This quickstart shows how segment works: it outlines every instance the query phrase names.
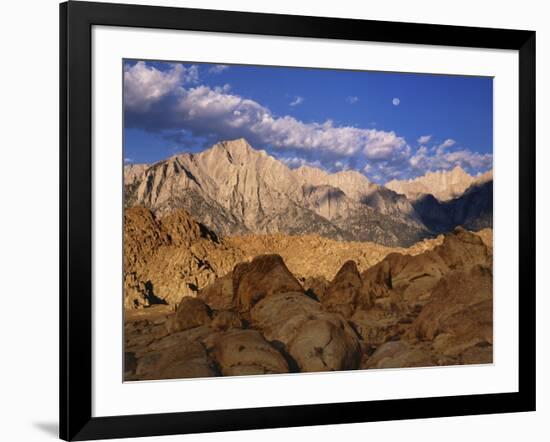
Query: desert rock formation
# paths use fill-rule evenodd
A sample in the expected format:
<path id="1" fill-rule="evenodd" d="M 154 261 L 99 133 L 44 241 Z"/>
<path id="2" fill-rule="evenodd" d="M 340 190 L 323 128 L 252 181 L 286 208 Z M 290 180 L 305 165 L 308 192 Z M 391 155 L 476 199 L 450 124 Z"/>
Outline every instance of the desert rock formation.
<path id="1" fill-rule="evenodd" d="M 125 379 L 131 380 L 283 373 L 481 363 L 492 362 L 492 248 L 488 231 L 477 234 L 458 228 L 429 247 L 421 247 L 416 255 L 392 252 L 360 273 L 354 261 L 345 262 L 327 282 L 322 293 L 306 289 L 292 273 L 281 256 L 271 254 L 256 256 L 251 260 L 238 263 L 225 275 L 214 279 L 194 297 L 184 296 L 174 310 L 168 305 L 153 305 L 147 308 L 126 310 Z M 162 235 L 164 225 L 156 223 L 161 229 L 151 243 L 173 240 Z M 199 241 L 205 240 L 204 233 L 189 227 Z M 176 247 L 170 244 L 159 247 Z"/>
<path id="2" fill-rule="evenodd" d="M 211 298 L 216 308 L 227 308 L 229 301 L 226 296 L 218 295 L 218 291 L 227 292 L 231 283 L 226 277 L 238 263 L 249 261 L 256 256 L 266 254 L 278 254 L 283 258 L 291 273 L 303 283 L 309 278 L 309 283 L 328 282 L 345 262 L 351 259 L 356 262 L 360 271 L 364 270 L 380 261 L 389 253 L 399 251 L 416 254 L 428 249 L 442 241 L 442 237 L 422 241 L 407 249 L 386 247 L 374 243 L 337 241 L 317 235 L 292 236 L 279 234 L 269 235 L 250 235 L 219 238 L 205 226 L 197 222 L 183 209 L 177 209 L 159 220 L 148 208 L 132 207 L 125 210 L 124 237 L 124 276 L 126 308 L 141 308 L 156 304 L 168 304 L 174 306 L 185 296 L 196 296 L 198 292 L 214 282 L 203 295 L 208 302 L 210 292 L 215 293 Z"/>

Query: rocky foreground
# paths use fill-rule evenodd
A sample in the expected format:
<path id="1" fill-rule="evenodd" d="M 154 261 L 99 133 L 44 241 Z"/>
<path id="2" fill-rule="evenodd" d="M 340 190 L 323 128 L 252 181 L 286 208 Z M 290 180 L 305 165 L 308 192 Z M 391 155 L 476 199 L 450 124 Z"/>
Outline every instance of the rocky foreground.
<path id="1" fill-rule="evenodd" d="M 383 257 L 371 263 L 347 260 L 327 278 L 317 273 L 315 277 L 295 276 L 287 264 L 292 261 L 292 251 L 277 242 L 285 254 L 262 254 L 249 259 L 247 252 L 231 243 L 216 237 L 179 211 L 159 221 L 146 209 L 132 209 L 125 222 L 125 253 L 126 285 L 136 284 L 126 299 L 125 336 L 125 380 L 142 380 L 403 367 L 492 363 L 492 231 L 486 230 L 477 235 L 458 227 L 454 232 L 418 246 L 414 254 L 380 252 Z M 198 270 L 214 266 L 205 258 L 220 254 L 215 275 L 189 296 L 160 298 L 153 294 L 163 292 L 142 276 L 153 266 L 157 271 L 168 262 L 191 260 Z M 320 248 L 310 259 L 309 266 L 324 262 L 333 251 Z M 178 268 L 164 269 L 163 278 L 170 274 L 178 275 Z M 248 250 L 252 252 L 262 249 L 257 242 Z M 294 249 L 298 256 L 304 244 L 297 244 Z"/>

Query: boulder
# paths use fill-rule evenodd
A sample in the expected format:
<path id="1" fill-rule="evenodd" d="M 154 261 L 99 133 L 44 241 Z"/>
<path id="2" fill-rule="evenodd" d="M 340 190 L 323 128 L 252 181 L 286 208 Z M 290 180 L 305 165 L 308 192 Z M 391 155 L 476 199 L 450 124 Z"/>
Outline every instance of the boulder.
<path id="1" fill-rule="evenodd" d="M 217 375 L 203 345 L 197 341 L 185 340 L 181 340 L 178 345 L 175 345 L 163 351 L 155 351 L 147 354 L 138 359 L 136 373 L 138 380 L 144 380 L 166 379 L 183 378 L 209 377 Z"/>
<path id="2" fill-rule="evenodd" d="M 214 333 L 214 330 L 207 325 L 200 326 L 173 333 L 166 336 L 151 343 L 148 347 L 150 351 L 170 351 L 170 349 L 189 341 L 195 341 L 203 343 L 210 335 Z"/>
<path id="3" fill-rule="evenodd" d="M 493 332 L 492 272 L 490 268 L 481 265 L 477 265 L 465 270 L 457 270 L 442 278 L 434 289 L 430 302 L 423 308 L 408 332 L 408 337 L 421 341 L 431 341 L 434 349 L 439 354 L 459 358 L 469 349 L 476 346 L 485 348 L 482 360 L 486 362 L 489 346 L 492 352 Z M 471 361 L 474 353 L 470 352 L 467 359 Z"/>
<path id="4" fill-rule="evenodd" d="M 242 322 L 239 316 L 235 312 L 226 310 L 214 312 L 213 319 L 211 325 L 212 329 L 219 331 L 223 331 L 234 328 L 242 328 Z"/>
<path id="5" fill-rule="evenodd" d="M 406 342 L 402 341 L 391 341 L 383 344 L 362 364 L 362 368 L 369 369 L 419 367 L 425 367 L 437 365 L 437 358 L 424 348 L 412 346 Z"/>
<path id="6" fill-rule="evenodd" d="M 386 316 L 381 314 L 379 310 L 357 310 L 350 319 L 351 324 L 369 348 L 374 349 L 378 347 L 387 341 L 392 339 L 398 336 L 400 332 L 400 318 L 396 316 Z"/>
<path id="7" fill-rule="evenodd" d="M 174 318 L 173 331 L 181 331 L 204 325 L 209 324 L 211 320 L 211 312 L 209 307 L 201 299 L 189 297 L 184 297 L 178 305 Z"/>
<path id="8" fill-rule="evenodd" d="M 125 352 L 124 357 L 124 365 L 125 379 L 134 375 L 137 367 L 137 360 L 134 352 Z"/>
<path id="9" fill-rule="evenodd" d="M 323 305 L 327 310 L 340 313 L 346 317 L 350 317 L 357 307 L 367 309 L 372 306 L 373 302 L 368 286 L 364 285 L 356 265 L 355 261 L 347 261 L 338 272 L 326 290 L 322 298 Z"/>
<path id="10" fill-rule="evenodd" d="M 272 346 L 266 341 L 258 331 L 252 330 L 246 330 L 232 329 L 217 336 L 214 343 L 211 353 L 220 368 L 221 372 L 224 376 L 288 373 L 288 365 L 284 357 Z"/>
<path id="11" fill-rule="evenodd" d="M 320 276 L 321 277 L 311 277 L 303 278 L 302 283 L 304 289 L 307 295 L 317 300 L 321 301 L 324 297 L 327 288 L 329 283 L 324 277 Z"/>
<path id="12" fill-rule="evenodd" d="M 442 278 L 434 289 L 429 303 L 424 307 L 412 326 L 410 333 L 415 335 L 419 340 L 433 341 L 439 334 L 446 333 L 463 335 L 471 332 L 471 327 L 475 325 L 477 335 L 488 340 L 492 340 L 492 271 L 487 267 L 478 265 L 466 270 L 457 270 Z"/>
<path id="13" fill-rule="evenodd" d="M 416 255 L 410 255 L 395 253 L 391 253 L 383 260 L 365 271 L 362 275 L 363 281 L 368 281 L 399 292 L 410 306 L 423 305 L 428 301 L 434 288 L 442 277 L 458 268 L 467 268 L 473 265 L 489 265 L 491 261 L 491 254 L 481 237 L 458 226 L 453 232 L 445 235 L 442 243 L 432 249 Z M 386 294 L 382 291 L 375 294 L 382 297 Z"/>
<path id="14" fill-rule="evenodd" d="M 265 338 L 275 344 L 292 359 L 293 363 L 299 371 L 345 370 L 358 368 L 363 349 L 357 335 L 341 315 L 324 311 L 320 303 L 312 299 L 301 292 L 278 293 L 263 299 L 254 306 L 250 313 L 251 319 L 251 326 L 261 331 Z"/>
<path id="15" fill-rule="evenodd" d="M 318 371 L 335 371 L 353 369 L 357 369 L 361 356 L 361 352 L 358 340 L 350 336 L 343 326 L 343 322 L 338 323 L 334 319 L 321 314 L 318 319 L 312 319 L 305 322 L 288 345 L 288 352 L 296 362 L 301 371 L 313 372 Z"/>
<path id="16" fill-rule="evenodd" d="M 213 310 L 230 310 L 234 308 L 233 289 L 233 284 L 232 273 L 229 274 L 217 279 L 203 289 L 199 291 L 197 297 L 201 299 Z"/>
<path id="17" fill-rule="evenodd" d="M 298 281 L 287 268 L 282 258 L 278 255 L 263 255 L 255 257 L 251 262 L 237 264 L 234 269 L 233 274 L 233 291 L 235 295 L 239 310 L 242 312 L 247 312 L 258 302 L 264 298 L 278 293 L 293 292 L 303 292 L 303 288 Z"/>

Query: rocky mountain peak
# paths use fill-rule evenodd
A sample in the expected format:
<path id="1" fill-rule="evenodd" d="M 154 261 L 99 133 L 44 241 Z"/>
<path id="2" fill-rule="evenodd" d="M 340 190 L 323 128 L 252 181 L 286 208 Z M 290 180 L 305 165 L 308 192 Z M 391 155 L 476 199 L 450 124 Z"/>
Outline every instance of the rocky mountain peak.
<path id="1" fill-rule="evenodd" d="M 451 174 L 454 176 L 471 176 L 459 165 L 457 165 L 452 169 Z"/>
<path id="2" fill-rule="evenodd" d="M 219 150 L 224 151 L 228 153 L 233 157 L 240 158 L 244 158 L 250 155 L 260 154 L 260 151 L 255 150 L 248 142 L 245 138 L 241 138 L 232 140 L 222 141 L 214 145 L 210 150 Z"/>
<path id="3" fill-rule="evenodd" d="M 407 197 L 412 200 L 416 200 L 423 195 L 428 194 L 432 195 L 440 201 L 447 201 L 455 198 L 463 194 L 471 185 L 476 183 L 481 178 L 485 182 L 491 179 L 492 175 L 491 171 L 487 172 L 479 177 L 474 177 L 469 174 L 461 167 L 457 165 L 452 170 L 429 172 L 422 176 L 413 179 L 405 180 L 392 180 L 384 186 Z"/>
<path id="4" fill-rule="evenodd" d="M 405 195 L 412 194 L 433 194 L 439 199 L 447 197 L 443 192 L 461 195 L 476 179 L 460 168 L 445 172 L 437 172 L 387 188 L 371 182 L 359 171 L 349 170 L 332 173 L 308 165 L 293 169 L 262 150 L 256 150 L 243 138 L 220 142 L 198 154 L 183 153 L 150 165 L 130 166 L 125 167 L 126 207 L 141 206 L 151 209 L 156 216 L 163 218 L 178 209 L 184 209 L 209 230 L 220 237 L 250 233 L 262 234 L 283 233 L 297 235 L 314 233 L 339 240 L 374 241 L 389 245 L 408 245 L 429 234 L 426 223 Z M 466 221 L 475 218 L 476 214 L 456 209 L 465 216 L 443 223 L 446 229 L 438 228 L 437 232 L 446 231 L 448 225 L 464 224 L 469 227 L 475 225 Z M 180 214 L 178 220 L 182 225 L 188 225 L 184 215 Z M 426 209 L 430 212 L 428 221 L 432 222 L 431 206 Z M 485 210 L 486 205 L 477 205 L 481 208 Z M 486 221 L 478 226 L 485 227 Z"/>
<path id="5" fill-rule="evenodd" d="M 364 183 L 369 183 L 370 185 L 370 181 L 367 176 L 355 170 L 345 170 L 335 173 L 334 175 L 351 181 L 352 180 Z"/>

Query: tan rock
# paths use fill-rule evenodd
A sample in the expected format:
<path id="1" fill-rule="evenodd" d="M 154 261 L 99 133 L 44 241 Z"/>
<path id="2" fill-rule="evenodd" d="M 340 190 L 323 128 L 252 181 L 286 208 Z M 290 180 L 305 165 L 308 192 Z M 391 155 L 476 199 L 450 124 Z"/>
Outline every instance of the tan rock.
<path id="1" fill-rule="evenodd" d="M 169 237 L 159 224 L 150 210 L 142 207 L 133 207 L 125 210 L 124 225 L 124 267 L 127 272 L 132 268 L 145 262 L 162 246 L 169 244 Z"/>
<path id="2" fill-rule="evenodd" d="M 245 375 L 265 374 L 288 373 L 288 366 L 284 357 L 264 339 L 260 333 L 254 330 L 243 330 L 233 329 L 219 335 L 215 341 L 212 353 L 224 376 Z"/>
<path id="3" fill-rule="evenodd" d="M 170 351 L 170 349 L 188 341 L 197 341 L 203 343 L 210 335 L 214 333 L 214 330 L 207 325 L 200 326 L 172 333 L 154 341 L 147 347 L 151 351 Z"/>
<path id="4" fill-rule="evenodd" d="M 201 290 L 199 292 L 197 296 L 205 302 L 211 309 L 218 310 L 230 310 L 234 308 L 233 283 L 232 273 L 229 274 L 217 279 L 213 282 Z"/>
<path id="5" fill-rule="evenodd" d="M 324 277 L 320 276 L 318 277 L 313 277 L 303 278 L 300 280 L 307 295 L 317 300 L 321 301 L 324 297 L 327 289 L 329 285 L 329 281 L 327 281 Z"/>
<path id="6" fill-rule="evenodd" d="M 358 309 L 350 319 L 350 322 L 361 337 L 366 345 L 370 348 L 376 348 L 388 341 L 398 336 L 400 331 L 399 317 L 393 316 L 385 316 L 380 311 L 372 309 L 368 311 Z"/>
<path id="7" fill-rule="evenodd" d="M 311 372 L 316 371 L 334 371 L 356 369 L 360 363 L 361 353 L 359 342 L 348 334 L 340 325 L 335 325 L 335 321 L 321 315 L 318 319 L 307 320 L 299 329 L 288 347 L 289 354 L 293 357 L 301 371 Z"/>
<path id="8" fill-rule="evenodd" d="M 459 356 L 471 347 L 480 346 L 492 346 L 493 317 L 492 292 L 492 269 L 477 264 L 467 270 L 457 270 L 442 278 L 434 289 L 430 302 L 424 307 L 408 332 L 408 336 L 423 341 L 433 341 L 433 348 L 440 354 L 451 356 Z"/>
<path id="9" fill-rule="evenodd" d="M 302 287 L 298 281 L 290 272 L 279 255 L 263 255 L 254 258 L 250 263 L 242 263 L 236 266 L 233 272 L 233 290 L 235 294 L 240 312 L 247 312 L 258 302 L 262 299 L 273 294 L 298 291 L 303 291 Z"/>
<path id="10" fill-rule="evenodd" d="M 212 328 L 217 331 L 223 331 L 234 328 L 242 328 L 242 322 L 239 316 L 235 312 L 226 310 L 214 312 L 214 316 L 211 325 Z"/>
<path id="11" fill-rule="evenodd" d="M 203 345 L 196 341 L 182 340 L 179 344 L 171 347 L 165 351 L 158 351 L 149 353 L 138 359 L 136 373 L 138 380 L 172 379 L 177 378 L 211 377 L 216 375 Z"/>
<path id="12" fill-rule="evenodd" d="M 211 312 L 208 306 L 201 300 L 197 298 L 185 297 L 179 304 L 174 319 L 174 331 L 181 331 L 197 327 L 203 325 L 208 325 L 211 321 Z"/>
<path id="13" fill-rule="evenodd" d="M 265 338 L 272 342 L 277 342 L 294 361 L 300 371 L 339 370 L 354 369 L 358 367 L 362 352 L 362 347 L 356 334 L 343 317 L 338 314 L 330 313 L 323 311 L 319 303 L 300 292 L 289 292 L 276 294 L 263 299 L 255 305 L 251 311 L 251 326 L 261 331 Z"/>
<path id="14" fill-rule="evenodd" d="M 437 358 L 429 352 L 422 348 L 416 348 L 403 341 L 392 341 L 382 345 L 376 350 L 372 356 L 367 359 L 361 368 L 394 368 L 417 367 L 425 367 L 437 365 Z"/>
<path id="15" fill-rule="evenodd" d="M 423 304 L 428 300 L 434 287 L 442 277 L 457 268 L 470 266 L 478 264 L 488 265 L 491 261 L 491 255 L 486 246 L 480 237 L 459 227 L 452 233 L 445 235 L 442 243 L 431 250 L 415 255 L 407 255 L 395 253 L 389 254 L 383 261 L 363 272 L 362 277 L 364 281 L 370 281 L 377 284 L 383 284 L 388 288 L 397 291 L 402 294 L 406 301 L 412 304 L 419 302 Z"/>
<path id="16" fill-rule="evenodd" d="M 216 243 L 220 242 L 219 241 L 215 233 L 210 230 L 205 226 L 195 221 L 184 209 L 178 208 L 169 213 L 168 215 L 162 218 L 162 227 L 169 237 L 172 244 L 179 246 L 189 246 L 200 239 L 204 238 Z"/>
<path id="17" fill-rule="evenodd" d="M 369 309 L 373 304 L 373 298 L 369 290 L 367 285 L 364 285 L 356 265 L 355 261 L 347 261 L 338 272 L 326 290 L 322 300 L 323 305 L 327 310 L 340 313 L 346 317 L 350 317 L 357 308 Z"/>
<path id="18" fill-rule="evenodd" d="M 173 307 L 185 296 L 198 296 L 199 292 L 231 272 L 236 264 L 264 254 L 280 254 L 291 273 L 301 280 L 319 281 L 330 280 L 348 259 L 352 259 L 357 262 L 358 268 L 362 271 L 382 260 L 391 251 L 402 251 L 411 254 L 417 254 L 434 247 L 440 240 L 426 240 L 408 249 L 390 248 L 367 242 L 350 242 L 333 240 L 317 235 L 290 236 L 281 234 L 236 236 L 219 239 L 190 217 L 185 211 L 178 209 L 161 219 L 147 208 L 133 207 L 125 211 L 125 309 L 140 309 L 161 303 L 166 303 Z M 224 278 L 220 287 L 212 287 L 213 295 L 222 295 L 217 301 L 210 297 L 205 301 L 215 309 L 231 309 L 232 290 Z M 322 296 L 322 284 L 315 284 L 310 289 L 320 291 L 317 297 Z"/>

